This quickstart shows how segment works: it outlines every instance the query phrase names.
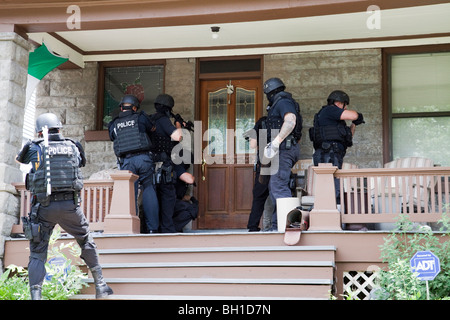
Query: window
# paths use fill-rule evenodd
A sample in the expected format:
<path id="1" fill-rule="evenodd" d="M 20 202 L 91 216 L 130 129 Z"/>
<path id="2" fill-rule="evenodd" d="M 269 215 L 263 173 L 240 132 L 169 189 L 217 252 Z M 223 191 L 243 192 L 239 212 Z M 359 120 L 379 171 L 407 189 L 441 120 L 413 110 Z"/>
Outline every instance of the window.
<path id="1" fill-rule="evenodd" d="M 98 106 L 99 106 L 97 128 L 98 130 L 107 129 L 107 124 L 117 115 L 120 110 L 118 106 L 124 94 L 134 94 L 141 102 L 141 109 L 147 113 L 150 114 L 155 112 L 154 105 L 154 101 L 157 95 L 164 92 L 164 61 L 152 61 L 148 62 L 136 61 L 128 62 L 105 62 L 100 64 L 99 83 Z"/>
<path id="2" fill-rule="evenodd" d="M 437 164 L 444 166 L 450 166 L 450 150 L 447 146 L 450 139 L 450 51 L 445 52 L 436 52 L 401 54 L 391 54 L 390 59 L 390 96 L 392 159 L 403 157 L 417 156 L 431 158 Z"/>

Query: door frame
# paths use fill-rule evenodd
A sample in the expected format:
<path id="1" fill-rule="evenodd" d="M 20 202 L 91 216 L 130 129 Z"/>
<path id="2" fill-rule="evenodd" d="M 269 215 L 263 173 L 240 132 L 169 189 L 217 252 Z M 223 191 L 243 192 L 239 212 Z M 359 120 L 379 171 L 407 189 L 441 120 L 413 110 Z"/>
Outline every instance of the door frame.
<path id="1" fill-rule="evenodd" d="M 230 78 L 238 80 L 251 79 L 260 79 L 262 89 L 263 79 L 264 62 L 263 55 L 252 55 L 250 56 L 217 57 L 197 58 L 196 60 L 195 83 L 195 108 L 194 117 L 195 121 L 201 121 L 201 108 L 200 104 L 201 94 L 201 80 L 219 80 L 228 81 Z M 200 65 L 202 61 L 241 60 L 245 59 L 260 59 L 260 70 L 256 71 L 244 72 L 246 71 L 238 72 L 205 73 L 201 73 L 200 69 Z M 202 175 L 201 170 L 201 164 L 197 163 L 194 163 L 193 170 L 193 174 L 196 181 L 200 181 Z M 256 111 L 256 117 L 255 122 L 261 116 L 263 115 L 264 97 L 261 89 L 260 97 L 261 105 Z M 198 229 L 198 218 L 192 222 L 192 229 Z M 194 196 L 199 199 L 198 187 L 194 189 Z M 202 214 L 200 211 L 198 215 Z"/>

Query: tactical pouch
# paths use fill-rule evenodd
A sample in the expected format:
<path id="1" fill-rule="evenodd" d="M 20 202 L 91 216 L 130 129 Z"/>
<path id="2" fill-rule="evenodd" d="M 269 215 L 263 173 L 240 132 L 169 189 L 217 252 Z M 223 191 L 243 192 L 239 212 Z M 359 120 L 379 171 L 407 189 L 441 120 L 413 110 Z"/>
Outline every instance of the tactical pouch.
<path id="1" fill-rule="evenodd" d="M 323 142 L 321 146 L 322 150 L 326 152 L 328 152 L 331 148 L 331 144 L 328 142 Z"/>
<path id="2" fill-rule="evenodd" d="M 22 217 L 23 226 L 24 234 L 26 239 L 31 240 L 36 243 L 39 243 L 41 240 L 41 224 L 38 223 L 38 224 L 31 222 L 31 219 L 27 217 Z"/>
<path id="3" fill-rule="evenodd" d="M 25 237 L 25 238 L 29 240 L 33 239 L 32 232 L 31 222 L 29 218 L 27 217 L 22 217 L 23 229 Z"/>
<path id="4" fill-rule="evenodd" d="M 170 166 L 162 166 L 162 182 L 166 184 L 168 184 L 174 182 L 174 178 L 173 173 L 172 166 L 168 165 Z"/>

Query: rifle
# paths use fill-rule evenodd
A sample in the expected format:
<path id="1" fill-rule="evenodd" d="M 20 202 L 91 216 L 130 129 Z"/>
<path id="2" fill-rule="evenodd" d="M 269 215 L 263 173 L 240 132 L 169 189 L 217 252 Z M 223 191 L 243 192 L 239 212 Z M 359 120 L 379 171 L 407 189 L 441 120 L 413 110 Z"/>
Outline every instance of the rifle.
<path id="1" fill-rule="evenodd" d="M 192 132 L 194 132 L 194 124 L 190 121 L 186 121 L 182 118 L 180 114 L 176 114 L 176 115 L 171 112 L 170 111 L 170 115 L 175 119 L 175 122 L 179 122 L 182 126 L 184 128 Z"/>
<path id="2" fill-rule="evenodd" d="M 50 169 L 50 163 L 48 149 L 49 151 L 49 141 L 48 128 L 49 127 L 45 126 L 42 129 L 42 131 L 44 139 L 44 156 L 46 175 L 47 176 L 46 185 L 47 190 L 46 192 L 47 196 L 52 194 L 51 193 L 51 188 Z"/>

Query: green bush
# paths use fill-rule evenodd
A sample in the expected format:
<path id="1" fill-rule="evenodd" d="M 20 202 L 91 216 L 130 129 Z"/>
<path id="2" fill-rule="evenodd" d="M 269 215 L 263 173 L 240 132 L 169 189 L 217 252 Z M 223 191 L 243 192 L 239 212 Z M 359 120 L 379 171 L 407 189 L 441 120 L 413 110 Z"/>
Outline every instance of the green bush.
<path id="1" fill-rule="evenodd" d="M 435 279 L 429 282 L 430 299 L 448 299 L 450 296 L 450 241 L 444 241 L 444 237 L 450 236 L 449 221 L 448 215 L 444 214 L 440 222 L 441 226 L 441 233 L 434 233 L 428 226 L 420 226 L 417 231 L 417 224 L 412 223 L 406 214 L 401 214 L 397 222 L 397 230 L 393 232 L 386 238 L 384 243 L 381 247 L 381 257 L 387 264 L 387 270 L 380 270 L 379 283 L 382 291 L 384 291 L 383 297 L 396 300 L 423 300 L 427 299 L 426 290 L 426 282 L 418 279 L 416 273 L 411 272 L 410 264 L 410 260 L 417 251 L 430 251 L 439 257 L 441 270 Z"/>
<path id="2" fill-rule="evenodd" d="M 65 300 L 78 293 L 84 286 L 88 286 L 84 280 L 88 277 L 79 268 L 71 264 L 72 260 L 67 257 L 63 252 L 67 249 L 72 257 L 78 257 L 80 254 L 80 248 L 72 242 L 66 244 L 62 243 L 57 247 L 56 241 L 59 237 L 61 232 L 59 227 L 54 230 L 49 242 L 48 260 L 58 257 L 65 260 L 64 265 L 60 266 L 52 264 L 46 263 L 46 268 L 47 274 L 42 286 L 42 299 L 51 300 Z M 30 299 L 30 295 L 28 281 L 28 271 L 22 267 L 11 265 L 6 268 L 4 273 L 0 275 L 0 300 L 25 300 Z"/>

